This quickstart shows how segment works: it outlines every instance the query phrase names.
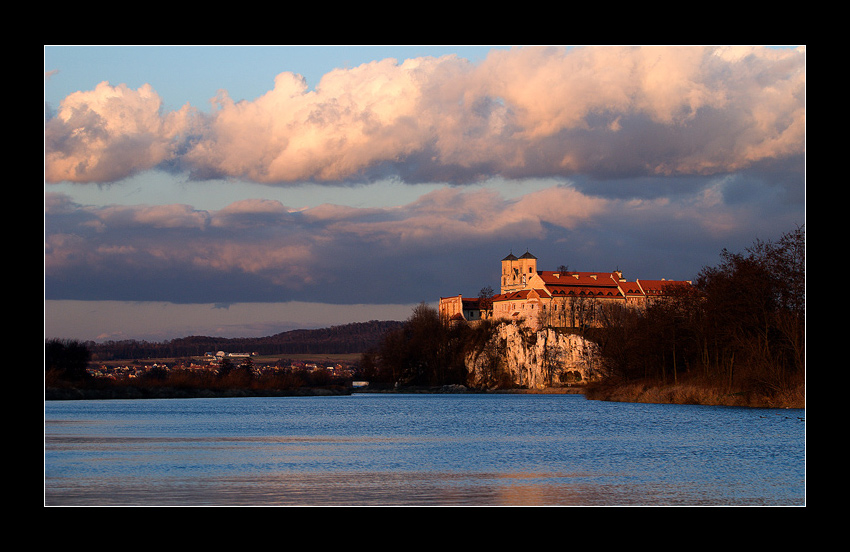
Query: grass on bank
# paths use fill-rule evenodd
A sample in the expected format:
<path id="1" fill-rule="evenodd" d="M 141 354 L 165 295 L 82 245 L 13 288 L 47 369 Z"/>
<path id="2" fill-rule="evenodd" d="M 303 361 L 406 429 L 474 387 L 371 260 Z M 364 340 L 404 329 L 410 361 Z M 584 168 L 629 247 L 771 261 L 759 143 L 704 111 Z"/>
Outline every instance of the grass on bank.
<path id="1" fill-rule="evenodd" d="M 697 379 L 689 381 L 681 381 L 674 383 L 665 383 L 654 380 L 643 380 L 627 382 L 591 384 L 585 388 L 585 395 L 587 399 L 620 402 L 723 406 L 767 408 L 788 408 L 805 409 L 805 382 L 769 393 L 755 390 L 735 390 Z"/>

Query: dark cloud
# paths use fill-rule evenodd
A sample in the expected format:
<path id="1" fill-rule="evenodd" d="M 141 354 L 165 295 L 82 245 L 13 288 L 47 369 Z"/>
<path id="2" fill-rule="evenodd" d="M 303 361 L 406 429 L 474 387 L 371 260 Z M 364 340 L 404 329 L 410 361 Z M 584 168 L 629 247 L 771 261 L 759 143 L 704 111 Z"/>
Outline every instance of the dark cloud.
<path id="1" fill-rule="evenodd" d="M 759 181 L 731 178 L 683 186 L 675 193 L 662 193 L 669 182 L 644 181 L 641 191 L 626 198 L 594 198 L 562 184 L 507 200 L 492 192 L 447 188 L 427 194 L 411 204 L 390 208 L 357 208 L 328 205 L 296 212 L 270 201 L 242 201 L 215 212 L 199 211 L 186 206 L 97 208 L 75 205 L 52 196 L 46 213 L 45 290 L 47 299 L 101 299 L 219 303 L 290 300 L 337 303 L 414 303 L 456 293 L 475 294 L 485 285 L 498 285 L 499 260 L 512 250 L 519 255 L 527 249 L 540 258 L 541 268 L 554 269 L 563 263 L 577 270 L 623 270 L 629 277 L 691 279 L 705 266 L 715 264 L 722 248 L 741 249 L 756 239 L 774 239 L 804 222 L 804 205 L 789 205 L 781 188 Z"/>

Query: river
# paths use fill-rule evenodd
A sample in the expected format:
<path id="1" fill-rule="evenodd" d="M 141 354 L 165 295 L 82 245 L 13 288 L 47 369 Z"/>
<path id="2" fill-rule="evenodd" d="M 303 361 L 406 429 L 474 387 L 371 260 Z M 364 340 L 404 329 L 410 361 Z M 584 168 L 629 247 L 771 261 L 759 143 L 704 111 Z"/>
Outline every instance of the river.
<path id="1" fill-rule="evenodd" d="M 509 394 L 364 394 L 318 397 L 45 401 L 44 502 L 46 506 L 241 506 L 788 506 L 805 505 L 805 411 L 704 406 L 619 403 L 586 400 L 583 395 Z"/>

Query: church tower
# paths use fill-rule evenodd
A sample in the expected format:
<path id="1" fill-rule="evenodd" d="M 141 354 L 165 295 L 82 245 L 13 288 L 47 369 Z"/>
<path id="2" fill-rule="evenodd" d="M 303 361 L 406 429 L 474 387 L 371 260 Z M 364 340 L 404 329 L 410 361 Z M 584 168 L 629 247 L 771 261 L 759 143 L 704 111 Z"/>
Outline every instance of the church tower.
<path id="1" fill-rule="evenodd" d="M 524 289 L 537 270 L 537 258 L 528 252 L 518 258 L 511 253 L 501 261 L 502 268 L 501 277 L 501 293 L 503 294 L 519 290 Z"/>

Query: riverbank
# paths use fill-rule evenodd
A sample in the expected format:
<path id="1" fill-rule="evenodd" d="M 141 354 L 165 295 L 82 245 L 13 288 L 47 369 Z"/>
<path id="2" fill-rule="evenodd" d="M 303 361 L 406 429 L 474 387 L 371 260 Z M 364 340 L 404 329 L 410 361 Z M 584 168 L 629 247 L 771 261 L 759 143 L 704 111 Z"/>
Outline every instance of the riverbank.
<path id="1" fill-rule="evenodd" d="M 668 385 L 640 382 L 626 384 L 559 387 L 552 387 L 540 389 L 476 389 L 458 385 L 450 385 L 427 387 L 409 387 L 390 389 L 355 389 L 341 386 L 314 388 L 306 387 L 286 390 L 228 389 L 208 389 L 198 388 L 118 386 L 101 388 L 51 387 L 45 389 L 45 400 L 97 400 L 130 399 L 206 398 L 329 396 L 349 395 L 353 393 L 402 394 L 584 394 L 588 400 L 641 403 L 680 404 L 766 408 L 805 408 L 805 391 L 804 387 L 782 394 L 767 396 L 741 392 L 729 393 L 721 390 L 686 384 Z"/>
<path id="2" fill-rule="evenodd" d="M 343 387 L 321 388 L 301 388 L 285 390 L 222 389 L 184 388 L 166 387 L 149 387 L 115 386 L 95 389 L 69 387 L 45 389 L 45 400 L 100 400 L 123 399 L 159 399 L 182 398 L 219 398 L 264 397 L 313 396 L 324 396 L 351 395 L 351 389 Z"/>
<path id="3" fill-rule="evenodd" d="M 386 389 L 374 388 L 366 388 L 354 390 L 354 393 L 423 394 L 535 394 L 583 394 L 585 389 L 581 386 L 563 387 L 549 387 L 541 389 L 510 388 L 502 389 L 480 389 L 467 387 L 463 385 L 445 385 L 441 386 L 415 386 Z"/>
<path id="4" fill-rule="evenodd" d="M 230 389 L 191 388 L 160 386 L 145 387 L 127 386 L 113 386 L 100 388 L 50 387 L 45 389 L 45 400 L 96 400 L 129 399 L 201 398 L 277 397 L 302 396 L 328 396 L 349 395 L 354 393 L 439 394 L 485 393 L 496 394 L 583 394 L 585 389 L 580 386 L 537 389 L 503 389 L 483 390 L 468 388 L 462 385 L 444 385 L 429 387 L 409 387 L 390 389 L 372 389 L 368 388 L 356 389 L 341 386 L 314 388 L 306 387 L 286 390 Z"/>
<path id="5" fill-rule="evenodd" d="M 442 385 L 428 386 L 424 385 L 416 386 L 387 388 L 387 389 L 365 387 L 361 389 L 354 389 L 355 393 L 444 393 L 477 393 L 482 394 L 487 393 L 494 394 L 498 393 L 513 394 L 556 394 L 560 395 L 569 394 L 579 395 L 584 393 L 584 386 L 562 387 L 546 387 L 542 389 L 524 389 L 520 388 L 498 389 L 479 389 L 456 384 L 454 385 Z"/>
<path id="6" fill-rule="evenodd" d="M 631 382 L 627 383 L 588 385 L 585 394 L 587 399 L 614 402 L 703 405 L 710 406 L 725 406 L 763 408 L 788 408 L 805 409 L 805 385 L 793 389 L 769 395 L 743 391 L 732 392 L 722 389 L 685 383 L 671 384 L 661 384 L 653 382 Z"/>

